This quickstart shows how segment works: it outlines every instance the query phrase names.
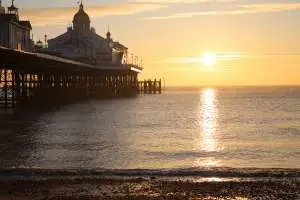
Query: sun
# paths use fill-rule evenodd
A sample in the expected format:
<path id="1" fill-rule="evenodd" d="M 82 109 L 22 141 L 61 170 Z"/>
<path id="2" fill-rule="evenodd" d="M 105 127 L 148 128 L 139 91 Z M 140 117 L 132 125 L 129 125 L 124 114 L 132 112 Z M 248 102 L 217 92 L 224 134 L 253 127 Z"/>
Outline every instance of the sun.
<path id="1" fill-rule="evenodd" d="M 200 57 L 200 61 L 204 66 L 209 67 L 214 66 L 216 63 L 217 57 L 216 59 L 216 54 L 212 52 L 209 52 L 204 54 Z"/>

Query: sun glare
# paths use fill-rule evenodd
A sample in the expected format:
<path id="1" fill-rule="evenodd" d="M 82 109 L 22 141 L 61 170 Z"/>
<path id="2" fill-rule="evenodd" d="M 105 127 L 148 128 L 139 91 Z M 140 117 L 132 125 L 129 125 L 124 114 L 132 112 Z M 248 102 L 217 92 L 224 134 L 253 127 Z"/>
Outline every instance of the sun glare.
<path id="1" fill-rule="evenodd" d="M 211 52 L 209 52 L 204 54 L 200 57 L 200 61 L 204 66 L 209 67 L 210 67 L 216 64 L 216 54 Z"/>

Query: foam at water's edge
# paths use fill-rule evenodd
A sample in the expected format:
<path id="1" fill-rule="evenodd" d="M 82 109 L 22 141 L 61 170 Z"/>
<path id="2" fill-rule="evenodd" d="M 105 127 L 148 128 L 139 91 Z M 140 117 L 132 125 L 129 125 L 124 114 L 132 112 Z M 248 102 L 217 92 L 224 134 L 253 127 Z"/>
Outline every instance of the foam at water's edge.
<path id="1" fill-rule="evenodd" d="M 52 169 L 30 168 L 2 168 L 0 171 L 0 177 L 21 176 L 29 177 L 32 176 L 51 176 L 112 176 L 161 176 L 165 177 L 178 176 L 187 177 L 185 176 L 210 177 L 220 177 L 224 178 L 229 177 L 254 178 L 260 178 L 264 177 L 269 178 L 300 178 L 300 169 L 270 169 L 248 168 L 206 168 L 208 169 L 200 168 L 195 168 L 173 169 L 157 169 L 153 170 L 149 169 L 65 169 Z"/>

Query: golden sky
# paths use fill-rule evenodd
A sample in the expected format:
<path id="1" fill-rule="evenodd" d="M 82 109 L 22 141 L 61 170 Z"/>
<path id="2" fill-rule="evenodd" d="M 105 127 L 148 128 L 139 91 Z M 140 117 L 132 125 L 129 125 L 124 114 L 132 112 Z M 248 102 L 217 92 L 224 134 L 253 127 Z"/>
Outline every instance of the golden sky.
<path id="1" fill-rule="evenodd" d="M 300 20 L 300 2 L 296 0 L 108 0 L 99 1 L 93 0 L 85 0 L 84 3 L 87 11 L 98 34 L 105 35 L 108 23 L 114 39 L 119 41 L 128 47 L 130 51 L 139 57 L 143 57 L 145 71 L 140 78 L 164 78 L 167 85 L 174 86 L 254 85 L 300 85 L 300 80 L 298 76 L 300 72 Z M 76 1 L 70 0 L 63 1 L 59 0 L 45 1 L 30 0 L 26 1 L 16 1 L 16 5 L 21 9 L 21 17 L 32 21 L 35 40 L 42 39 L 46 32 L 50 39 L 66 31 L 66 26 L 70 24 L 77 7 Z"/>

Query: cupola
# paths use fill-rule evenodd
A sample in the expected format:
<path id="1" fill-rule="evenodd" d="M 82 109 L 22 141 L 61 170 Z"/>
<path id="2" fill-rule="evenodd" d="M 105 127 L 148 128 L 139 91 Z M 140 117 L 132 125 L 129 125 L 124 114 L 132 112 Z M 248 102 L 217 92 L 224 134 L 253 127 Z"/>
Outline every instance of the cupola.
<path id="1" fill-rule="evenodd" d="M 8 14 L 16 15 L 16 16 L 18 20 L 18 9 L 19 8 L 15 7 L 14 2 L 16 0 L 12 0 L 12 3 L 10 7 L 8 7 Z"/>
<path id="2" fill-rule="evenodd" d="M 88 15 L 84 10 L 84 8 L 82 2 L 81 2 L 79 6 L 79 8 L 78 12 L 74 15 L 73 22 L 73 27 L 74 31 L 81 33 L 85 32 L 90 30 L 90 19 Z"/>

